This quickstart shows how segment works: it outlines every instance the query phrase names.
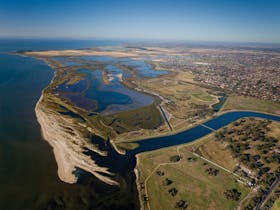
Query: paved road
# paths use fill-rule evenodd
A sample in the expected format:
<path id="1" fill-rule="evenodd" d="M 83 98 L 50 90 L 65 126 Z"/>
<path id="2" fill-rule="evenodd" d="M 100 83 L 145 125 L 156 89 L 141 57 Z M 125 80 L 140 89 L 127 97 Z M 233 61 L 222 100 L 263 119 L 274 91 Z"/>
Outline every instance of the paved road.
<path id="1" fill-rule="evenodd" d="M 159 107 L 161 111 L 163 116 L 164 116 L 165 120 L 167 123 L 171 131 L 173 130 L 169 122 L 165 112 L 160 104 Z"/>
<path id="2" fill-rule="evenodd" d="M 280 181 L 280 178 L 277 178 L 272 184 L 269 189 L 268 192 L 267 192 L 262 196 L 261 201 L 257 204 L 256 209 L 256 210 L 260 210 L 260 208 L 264 205 L 267 200 L 267 199 L 269 196 L 274 190 L 278 185 Z"/>

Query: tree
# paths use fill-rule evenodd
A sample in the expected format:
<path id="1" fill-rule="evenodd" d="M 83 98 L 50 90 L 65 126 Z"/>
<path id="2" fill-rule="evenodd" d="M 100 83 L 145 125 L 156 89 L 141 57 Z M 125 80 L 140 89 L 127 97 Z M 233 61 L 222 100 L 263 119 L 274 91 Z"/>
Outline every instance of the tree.
<path id="1" fill-rule="evenodd" d="M 193 162 L 197 160 L 197 158 L 195 157 L 189 157 L 186 159 L 190 162 Z"/>
<path id="2" fill-rule="evenodd" d="M 165 174 L 163 171 L 157 170 L 156 173 L 158 176 L 164 176 Z"/>
<path id="3" fill-rule="evenodd" d="M 176 201 L 175 208 L 182 209 L 186 209 L 188 207 L 188 203 L 186 201 L 182 200 L 181 200 L 177 202 Z"/>
<path id="4" fill-rule="evenodd" d="M 218 176 L 217 175 L 219 172 L 219 170 L 211 167 L 209 169 L 208 167 L 205 171 L 209 174 L 208 175 L 214 176 Z"/>
<path id="5" fill-rule="evenodd" d="M 174 155 L 176 156 L 171 156 L 170 159 L 171 162 L 176 162 L 180 161 L 181 157 L 178 155 Z"/>
<path id="6" fill-rule="evenodd" d="M 167 178 L 163 181 L 163 185 L 166 186 L 167 186 L 173 183 L 173 181 Z"/>
<path id="7" fill-rule="evenodd" d="M 179 191 L 175 188 L 170 188 L 168 191 L 169 194 L 174 197 L 177 193 Z"/>
<path id="8" fill-rule="evenodd" d="M 224 193 L 224 195 L 225 195 L 227 199 L 232 199 L 230 200 L 238 201 L 240 198 L 241 194 L 242 193 L 237 190 L 238 189 L 233 188 L 228 190 L 227 189 Z"/>

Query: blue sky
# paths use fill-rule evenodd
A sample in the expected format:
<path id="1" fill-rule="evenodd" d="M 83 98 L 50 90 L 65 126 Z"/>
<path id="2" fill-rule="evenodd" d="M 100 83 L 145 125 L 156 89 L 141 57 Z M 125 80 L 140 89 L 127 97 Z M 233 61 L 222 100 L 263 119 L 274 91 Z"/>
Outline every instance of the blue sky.
<path id="1" fill-rule="evenodd" d="M 160 0 L 141 1 L 129 0 L 15 0 L 0 0 L 0 36 L 5 37 L 14 36 L 37 37 L 60 38 L 106 38 L 121 39 L 186 40 L 219 41 L 239 41 L 262 42 L 275 42 L 280 43 L 280 0 Z"/>

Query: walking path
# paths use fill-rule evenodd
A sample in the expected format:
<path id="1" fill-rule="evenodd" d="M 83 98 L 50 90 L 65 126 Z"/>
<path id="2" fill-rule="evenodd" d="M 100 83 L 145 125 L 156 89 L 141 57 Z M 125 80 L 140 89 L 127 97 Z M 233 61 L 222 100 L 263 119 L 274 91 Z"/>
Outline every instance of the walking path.
<path id="1" fill-rule="evenodd" d="M 204 160 L 217 167 L 237 177 L 238 177 L 239 180 L 238 181 L 246 185 L 249 185 L 247 184 L 251 182 L 250 181 L 233 172 L 216 163 L 199 155 L 196 153 L 192 152 L 192 154 Z"/>
<path id="2" fill-rule="evenodd" d="M 245 185 L 247 185 L 251 182 L 250 181 L 231 171 L 208 159 L 201 156 L 196 153 L 192 152 L 188 152 L 195 156 L 225 171 L 228 173 L 237 177 L 239 182 Z M 180 160 L 176 162 L 171 162 L 161 163 L 154 168 L 154 169 L 144 181 L 144 184 L 145 194 L 147 198 L 147 206 L 148 210 L 152 210 L 151 209 L 149 201 L 148 191 L 147 184 L 148 181 L 155 172 L 162 166 L 168 165 L 172 165 L 179 164 L 180 162 Z M 180 146 L 177 146 L 176 150 L 179 157 L 181 157 L 180 148 Z M 249 194 L 241 201 L 242 203 L 243 201 L 248 195 L 249 197 Z"/>
<path id="3" fill-rule="evenodd" d="M 145 180 L 144 182 L 145 194 L 147 198 L 147 204 L 148 210 L 151 210 L 149 202 L 149 199 L 147 187 L 147 183 L 148 181 L 154 173 L 156 171 L 162 166 L 166 165 L 170 165 L 179 164 L 180 162 L 180 160 L 176 162 L 172 162 L 162 163 L 158 165 L 157 166 L 150 174 Z M 181 157 L 180 150 L 180 146 L 176 146 L 178 147 L 176 148 L 178 156 Z"/>

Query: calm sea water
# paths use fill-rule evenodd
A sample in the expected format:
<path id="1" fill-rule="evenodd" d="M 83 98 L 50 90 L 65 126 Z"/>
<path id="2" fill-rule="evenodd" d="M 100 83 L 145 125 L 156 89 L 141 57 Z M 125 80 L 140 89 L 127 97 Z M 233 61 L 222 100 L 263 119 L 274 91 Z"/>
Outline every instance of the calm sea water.
<path id="1" fill-rule="evenodd" d="M 72 49 L 77 49 L 94 47 L 101 46 L 106 46 L 111 45 L 109 46 L 118 45 L 124 42 L 120 41 L 116 41 L 92 40 L 49 40 L 43 39 L 45 40 L 39 39 L 1 39 L 0 37 L 0 52 L 8 52 L 22 50 L 48 50 L 55 49 L 53 50 Z"/>

